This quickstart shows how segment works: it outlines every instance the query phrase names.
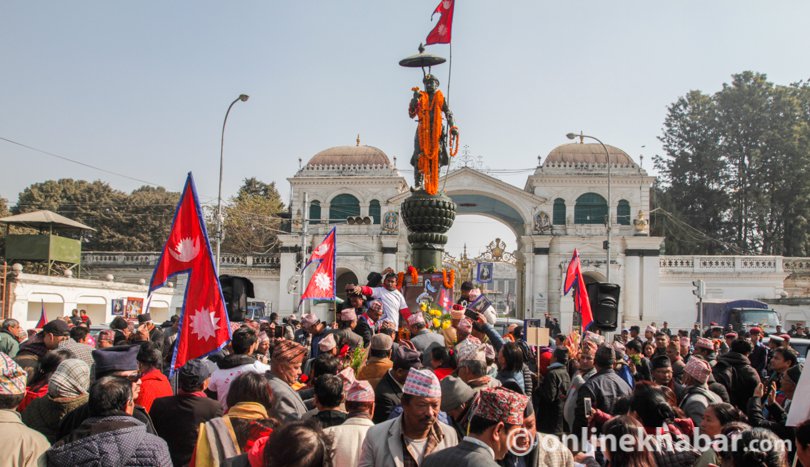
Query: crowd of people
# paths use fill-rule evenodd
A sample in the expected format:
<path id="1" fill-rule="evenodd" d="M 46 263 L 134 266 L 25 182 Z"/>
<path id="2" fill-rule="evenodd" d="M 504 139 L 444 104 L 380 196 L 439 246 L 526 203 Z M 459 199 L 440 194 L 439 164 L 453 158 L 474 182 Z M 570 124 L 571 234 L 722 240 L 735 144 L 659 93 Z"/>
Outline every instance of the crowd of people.
<path id="1" fill-rule="evenodd" d="M 327 323 L 310 313 L 231 323 L 232 339 L 225 350 L 189 362 L 173 373 L 168 370 L 177 340 L 178 318 L 156 324 L 147 312 L 132 322 L 119 318 L 95 336 L 81 314 L 51 321 L 29 335 L 14 318 L 3 321 L 0 332 L 0 465 L 109 466 L 325 466 L 436 467 L 468 466 L 709 467 L 786 467 L 792 462 L 810 467 L 810 422 L 789 428 L 785 421 L 803 368 L 787 334 L 767 336 L 757 327 L 735 332 L 716 325 L 673 331 L 668 325 L 624 328 L 608 339 L 598 331 L 560 333 L 559 323 L 548 317 L 552 338 L 548 346 L 529 346 L 519 324 L 498 332 L 493 309 L 472 312 L 463 306 L 482 293 L 469 282 L 462 283 L 462 295 L 452 309 L 450 326 L 432 331 L 424 313 L 411 313 L 397 287 L 397 276 L 374 274 L 365 286 L 348 286 L 346 306 Z"/>

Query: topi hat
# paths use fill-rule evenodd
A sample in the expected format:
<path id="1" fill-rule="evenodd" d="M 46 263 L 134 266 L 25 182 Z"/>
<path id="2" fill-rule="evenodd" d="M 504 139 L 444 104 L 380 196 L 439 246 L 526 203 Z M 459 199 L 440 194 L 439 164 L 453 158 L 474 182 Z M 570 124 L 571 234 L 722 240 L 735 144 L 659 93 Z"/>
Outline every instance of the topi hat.
<path id="1" fill-rule="evenodd" d="M 650 325 L 649 325 L 645 328 L 645 332 L 650 332 L 654 334 L 658 331 L 657 330 L 654 326 Z"/>
<path id="2" fill-rule="evenodd" d="M 345 322 L 350 321 L 355 321 L 357 320 L 357 316 L 354 308 L 346 308 L 341 311 L 340 316 L 340 320 Z"/>
<path id="3" fill-rule="evenodd" d="M 751 327 L 749 331 L 750 334 L 754 334 L 759 335 L 763 333 L 762 329 L 759 327 Z"/>
<path id="4" fill-rule="evenodd" d="M 151 314 L 147 312 L 148 313 L 138 314 L 137 319 L 139 324 L 143 324 L 149 322 L 153 321 L 152 320 Z"/>
<path id="5" fill-rule="evenodd" d="M 698 358 L 690 358 L 683 371 L 701 384 L 706 384 L 712 372 L 711 365 L 707 362 Z"/>
<path id="6" fill-rule="evenodd" d="M 311 313 L 306 314 L 302 315 L 301 322 L 302 327 L 306 330 L 308 330 L 313 326 L 317 324 L 320 320 L 315 315 Z"/>
<path id="7" fill-rule="evenodd" d="M 288 340 L 282 340 L 276 344 L 272 354 L 272 359 L 276 361 L 282 361 L 295 362 L 299 360 L 303 360 L 306 354 L 306 350 L 304 346 L 296 342 Z"/>
<path id="8" fill-rule="evenodd" d="M 697 341 L 694 347 L 706 350 L 715 351 L 715 348 L 713 343 L 710 339 L 700 337 Z"/>
<path id="9" fill-rule="evenodd" d="M 353 381 L 346 392 L 346 402 L 375 402 L 375 394 L 374 390 L 368 382 L 364 380 Z"/>
<path id="10" fill-rule="evenodd" d="M 522 426 L 523 422 L 524 412 L 528 402 L 528 397 L 513 391 L 500 387 L 494 388 L 485 388 L 480 391 L 474 406 L 473 416 L 477 416 L 490 421 L 497 422 L 501 422 L 505 424 Z"/>
<path id="11" fill-rule="evenodd" d="M 459 322 L 457 326 L 457 330 L 468 334 L 471 333 L 472 329 L 472 322 L 468 318 L 464 317 Z"/>
<path id="12" fill-rule="evenodd" d="M 27 381 L 27 373 L 10 357 L 7 354 L 0 352 L 0 395 L 16 395 L 25 394 Z"/>
<path id="13" fill-rule="evenodd" d="M 403 386 L 403 394 L 406 394 L 419 397 L 438 398 L 442 398 L 442 392 L 439 380 L 433 371 L 425 369 L 410 368 L 405 384 Z"/>
<path id="14" fill-rule="evenodd" d="M 482 362 L 486 362 L 485 350 L 479 339 L 473 336 L 471 336 L 455 346 L 456 359 L 459 364 L 467 360 L 477 360 Z"/>
<path id="15" fill-rule="evenodd" d="M 319 342 L 318 347 L 321 352 L 328 352 L 335 348 L 337 344 L 335 339 L 334 334 L 329 334 Z"/>
<path id="16" fill-rule="evenodd" d="M 393 345 L 393 339 L 389 336 L 383 333 L 379 333 L 372 336 L 370 342 L 370 346 L 371 350 L 380 350 L 387 351 L 391 349 Z"/>
<path id="17" fill-rule="evenodd" d="M 407 321 L 409 326 L 414 326 L 418 324 L 425 324 L 425 320 L 423 315 L 421 314 L 423 313 L 415 313 L 410 316 Z"/>
<path id="18" fill-rule="evenodd" d="M 400 345 L 394 355 L 393 360 L 393 368 L 405 369 L 418 368 L 422 368 L 421 357 L 421 353 L 404 345 Z"/>
<path id="19" fill-rule="evenodd" d="M 452 308 L 450 312 L 451 316 L 451 319 L 456 320 L 461 320 L 464 316 L 464 309 L 461 305 L 455 304 Z"/>
<path id="20" fill-rule="evenodd" d="M 97 379 L 113 372 L 138 370 L 138 365 L 137 356 L 140 349 L 140 345 L 135 344 L 133 345 L 125 345 L 93 350 L 92 355 L 95 364 L 94 371 Z"/>

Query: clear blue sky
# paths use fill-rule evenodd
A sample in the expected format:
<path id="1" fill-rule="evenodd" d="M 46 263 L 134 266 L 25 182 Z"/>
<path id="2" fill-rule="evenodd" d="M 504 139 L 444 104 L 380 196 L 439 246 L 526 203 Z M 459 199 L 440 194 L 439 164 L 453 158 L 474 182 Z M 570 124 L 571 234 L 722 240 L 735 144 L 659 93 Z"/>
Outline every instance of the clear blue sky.
<path id="1" fill-rule="evenodd" d="M 413 52 L 431 28 L 430 13 L 439 0 L 254 1 L 234 2 L 196 1 L 80 2 L 9 0 L 0 9 L 0 46 L 3 68 L 0 84 L 0 136 L 178 190 L 186 172 L 193 169 L 203 203 L 216 201 L 220 129 L 227 104 L 241 92 L 251 96 L 232 110 L 226 136 L 225 196 L 233 195 L 245 176 L 276 182 L 285 199 L 289 190 L 286 178 L 320 149 L 353 143 L 358 132 L 364 144 L 378 146 L 407 170 L 414 128 L 406 113 L 411 87 L 419 84 L 420 72 L 402 68 L 396 62 Z M 802 57 L 810 38 L 810 1 L 622 1 L 572 0 L 561 2 L 531 0 L 495 1 L 458 0 L 454 25 L 453 71 L 450 97 L 464 144 L 490 168 L 531 168 L 571 131 L 585 130 L 637 158 L 644 153 L 644 166 L 650 170 L 667 105 L 692 88 L 714 93 L 735 72 L 751 70 L 767 73 L 772 81 L 784 84 L 810 77 L 810 62 Z M 0 141 L 0 195 L 14 204 L 21 189 L 34 182 L 66 177 L 103 180 L 127 192 L 141 183 L 68 163 Z M 482 227 L 482 217 L 461 217 L 456 232 Z M 520 187 L 525 181 L 526 173 L 501 178 Z M 481 233 L 481 244 L 496 232 L 508 232 L 503 226 Z M 446 91 L 447 66 L 435 69 Z M 458 249 L 466 238 L 455 234 L 450 247 Z M 432 46 L 430 51 L 447 56 L 448 47 Z"/>

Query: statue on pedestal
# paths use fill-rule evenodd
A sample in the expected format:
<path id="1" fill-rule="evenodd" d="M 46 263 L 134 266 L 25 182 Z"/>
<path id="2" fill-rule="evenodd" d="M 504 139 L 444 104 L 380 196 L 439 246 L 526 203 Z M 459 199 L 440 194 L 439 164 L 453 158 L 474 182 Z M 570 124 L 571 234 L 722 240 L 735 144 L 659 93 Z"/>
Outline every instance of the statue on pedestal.
<path id="1" fill-rule="evenodd" d="M 442 92 L 438 89 L 439 81 L 433 74 L 426 74 L 423 79 L 425 90 L 421 90 L 417 87 L 413 88 L 414 93 L 409 106 L 409 117 L 418 117 L 418 125 L 415 137 L 414 150 L 410 163 L 415 168 L 415 188 L 422 187 L 427 193 L 432 195 L 438 192 L 439 168 L 449 165 L 449 157 L 456 154 L 458 147 L 458 129 L 454 126 L 453 116 Z M 446 129 L 443 125 L 442 113 L 447 120 L 451 136 L 456 138 L 454 145 L 451 139 L 451 153 L 448 154 Z"/>

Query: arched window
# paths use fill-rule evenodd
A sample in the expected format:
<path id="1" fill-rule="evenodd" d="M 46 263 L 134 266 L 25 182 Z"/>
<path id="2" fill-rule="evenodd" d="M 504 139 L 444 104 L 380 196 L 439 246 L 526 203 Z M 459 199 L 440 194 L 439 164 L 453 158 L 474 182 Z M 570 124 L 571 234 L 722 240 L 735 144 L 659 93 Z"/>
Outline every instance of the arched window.
<path id="1" fill-rule="evenodd" d="M 329 223 L 336 223 L 345 222 L 347 217 L 356 216 L 360 216 L 360 207 L 358 199 L 352 195 L 348 194 L 341 194 L 332 199 L 330 204 L 329 219 Z"/>
<path id="2" fill-rule="evenodd" d="M 623 225 L 631 225 L 631 214 L 629 202 L 625 200 L 619 200 L 617 208 L 617 220 L 618 224 Z"/>
<path id="3" fill-rule="evenodd" d="M 561 198 L 554 199 L 553 212 L 553 225 L 565 225 L 566 221 L 566 209 L 565 200 Z"/>
<path id="4" fill-rule="evenodd" d="M 376 225 L 380 224 L 381 218 L 381 206 L 379 200 L 372 200 L 369 205 L 369 215 L 372 219 L 372 223 Z"/>
<path id="5" fill-rule="evenodd" d="M 577 198 L 575 207 L 574 220 L 575 224 L 605 224 L 606 218 L 608 211 L 606 200 L 598 194 L 594 193 L 586 193 Z"/>
<path id="6" fill-rule="evenodd" d="M 310 203 L 308 219 L 310 224 L 320 224 L 321 220 L 321 206 L 319 201 L 315 200 Z"/>

